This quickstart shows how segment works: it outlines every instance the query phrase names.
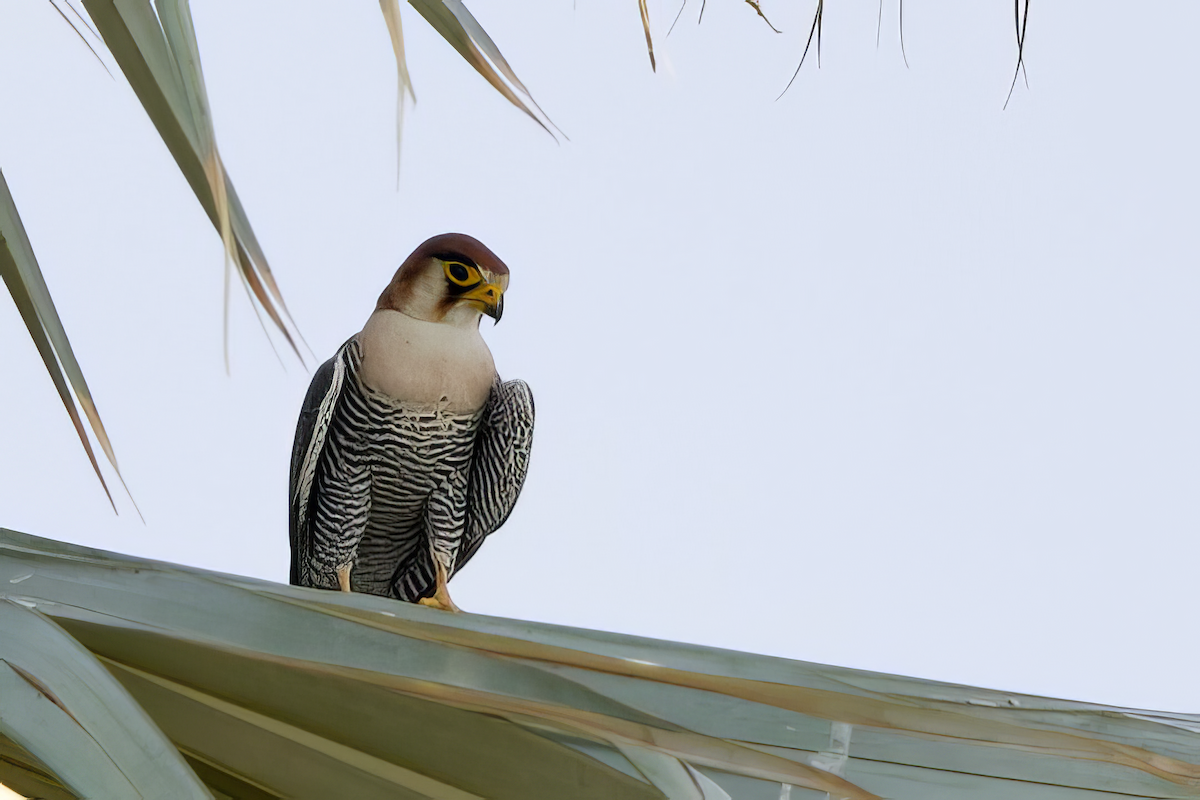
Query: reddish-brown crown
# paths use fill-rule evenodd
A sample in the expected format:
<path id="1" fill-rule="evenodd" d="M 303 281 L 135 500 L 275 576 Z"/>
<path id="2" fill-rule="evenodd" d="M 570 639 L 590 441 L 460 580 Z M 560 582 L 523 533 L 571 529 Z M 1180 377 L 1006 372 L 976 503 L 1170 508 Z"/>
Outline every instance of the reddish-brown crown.
<path id="1" fill-rule="evenodd" d="M 399 267 L 388 286 L 381 295 L 377 304 L 378 309 L 396 307 L 396 301 L 405 293 L 405 284 L 414 277 L 429 258 L 434 257 L 444 260 L 457 260 L 474 265 L 495 275 L 508 275 L 509 271 L 506 265 L 483 243 L 471 236 L 459 233 L 445 233 L 429 238 L 414 250 Z"/>

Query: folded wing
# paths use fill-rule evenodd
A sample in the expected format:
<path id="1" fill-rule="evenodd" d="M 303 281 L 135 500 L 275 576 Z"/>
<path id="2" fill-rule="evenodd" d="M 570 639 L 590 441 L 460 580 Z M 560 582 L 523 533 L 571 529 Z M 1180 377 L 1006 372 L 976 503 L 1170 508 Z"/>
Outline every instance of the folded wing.
<path id="1" fill-rule="evenodd" d="M 350 342 L 338 349 L 338 353 L 318 368 L 306 394 L 298 420 L 291 461 L 289 488 L 290 511 L 289 516 L 289 531 L 291 550 L 290 584 L 305 585 L 303 578 L 310 566 L 312 521 L 315 503 L 314 483 L 336 409 L 346 378 L 345 352 Z"/>
<path id="2" fill-rule="evenodd" d="M 511 514 L 522 488 L 527 473 L 532 443 L 535 413 L 533 396 L 529 386 L 522 380 L 503 382 L 496 378 L 477 436 L 469 480 L 467 516 L 463 544 L 455 565 L 456 572 L 468 561 L 486 537 L 497 530 Z"/>

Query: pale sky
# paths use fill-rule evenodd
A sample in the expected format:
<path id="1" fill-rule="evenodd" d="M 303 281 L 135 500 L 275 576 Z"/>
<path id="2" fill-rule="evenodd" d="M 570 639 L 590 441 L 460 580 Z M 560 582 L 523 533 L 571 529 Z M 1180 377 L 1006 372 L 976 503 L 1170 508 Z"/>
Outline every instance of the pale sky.
<path id="1" fill-rule="evenodd" d="M 894 0 L 887 1 L 878 51 L 875 2 L 828 4 L 820 71 L 814 58 L 779 102 L 807 35 L 813 4 L 762 0 L 777 36 L 742 1 L 710 0 L 699 28 L 694 0 L 668 40 L 676 3 L 650 2 L 660 70 L 651 73 L 635 3 L 557 0 L 469 4 L 568 141 L 557 144 L 492 90 L 406 5 L 403 16 L 418 105 L 407 114 L 400 191 L 395 190 L 395 64 L 377 3 L 196 3 L 193 12 L 221 151 L 295 318 L 320 361 L 360 328 L 396 266 L 426 236 L 454 229 L 483 239 L 513 271 L 503 323 L 484 331 L 502 375 L 532 385 L 538 413 L 531 472 L 517 511 L 450 587 L 457 604 L 472 612 L 616 631 L 1014 691 L 1181 712 L 1200 712 L 1196 634 L 1200 548 L 1200 269 L 1197 254 L 1199 3 L 1039 3 L 1030 14 L 1025 86 L 1002 111 L 1016 56 L 1011 4 L 928 0 L 905 5 L 908 70 L 900 59 Z M 112 81 L 47 3 L 0 0 L 0 162 L 146 524 L 122 496 L 114 517 L 10 300 L 0 296 L 0 526 L 86 545 L 277 581 L 287 581 L 287 471 L 295 418 L 310 375 L 287 354 L 281 369 L 242 295 L 232 302 L 232 376 L 221 363 L 222 245 L 123 78 Z"/>

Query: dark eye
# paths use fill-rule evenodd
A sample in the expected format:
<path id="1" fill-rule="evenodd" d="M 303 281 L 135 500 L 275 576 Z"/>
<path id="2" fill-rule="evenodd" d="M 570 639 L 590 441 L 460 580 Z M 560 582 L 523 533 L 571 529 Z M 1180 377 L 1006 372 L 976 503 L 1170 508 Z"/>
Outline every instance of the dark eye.
<path id="1" fill-rule="evenodd" d="M 464 265 L 457 263 L 452 263 L 448 265 L 448 271 L 452 279 L 460 283 L 467 282 L 470 273 Z"/>

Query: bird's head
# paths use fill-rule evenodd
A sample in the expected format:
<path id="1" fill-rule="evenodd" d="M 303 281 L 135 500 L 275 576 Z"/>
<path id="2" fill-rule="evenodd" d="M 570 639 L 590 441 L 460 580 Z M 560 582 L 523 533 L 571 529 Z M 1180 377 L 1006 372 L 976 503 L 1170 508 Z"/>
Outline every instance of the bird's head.
<path id="1" fill-rule="evenodd" d="M 448 233 L 432 237 L 423 243 L 403 262 L 377 303 L 377 310 L 391 309 L 419 319 L 460 325 L 477 324 L 483 313 L 499 322 L 503 312 L 503 296 L 509 281 L 509 269 L 492 251 L 473 237 L 457 233 Z"/>

